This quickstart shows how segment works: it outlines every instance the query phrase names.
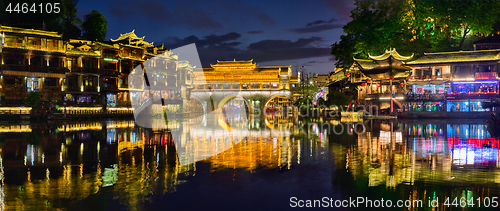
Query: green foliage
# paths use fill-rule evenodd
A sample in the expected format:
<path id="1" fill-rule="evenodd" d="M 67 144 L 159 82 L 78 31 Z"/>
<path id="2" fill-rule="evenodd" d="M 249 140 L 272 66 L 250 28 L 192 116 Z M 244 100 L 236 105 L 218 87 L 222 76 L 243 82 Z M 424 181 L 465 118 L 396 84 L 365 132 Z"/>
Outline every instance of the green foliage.
<path id="1" fill-rule="evenodd" d="M 301 76 L 301 83 L 299 84 L 300 88 L 296 90 L 294 94 L 298 94 L 301 96 L 294 103 L 295 106 L 307 106 L 307 105 L 311 106 L 312 103 L 316 94 L 319 90 L 315 79 L 316 75 L 315 73 L 311 73 L 307 74 L 302 71 Z"/>
<path id="2" fill-rule="evenodd" d="M 105 39 L 106 37 L 107 31 L 107 27 L 108 23 L 105 17 L 99 11 L 95 10 L 92 11 L 92 12 L 86 15 L 85 15 L 83 24 L 82 25 L 83 33 L 83 37 L 86 39 L 94 41 L 97 40 L 101 41 Z"/>
<path id="3" fill-rule="evenodd" d="M 40 92 L 30 92 L 22 102 L 24 104 L 31 107 L 34 107 L 40 103 L 41 103 L 42 99 L 41 94 Z"/>
<path id="4" fill-rule="evenodd" d="M 62 1 L 62 9 L 61 9 L 65 15 L 61 17 L 61 29 L 63 33 L 63 39 L 66 40 L 73 38 L 79 38 L 81 35 L 81 31 L 80 27 L 82 23 L 81 19 L 77 16 L 77 11 L 76 4 L 75 4 L 70 0 L 65 0 L 67 1 Z"/>
<path id="5" fill-rule="evenodd" d="M 6 101 L 5 94 L 0 94 L 0 106 L 4 106 Z"/>
<path id="6" fill-rule="evenodd" d="M 352 96 L 346 94 L 338 91 L 332 91 L 334 92 L 329 92 L 327 96 L 328 96 L 328 98 L 327 103 L 326 101 L 327 106 L 334 106 L 332 105 L 340 106 L 344 106 L 349 104 L 350 101 L 351 103 L 352 97 Z"/>
<path id="7" fill-rule="evenodd" d="M 25 139 L 27 143 L 30 144 L 38 145 L 40 143 L 41 139 L 39 135 L 37 133 L 33 132 L 28 132 L 30 133 L 23 133 L 23 136 L 22 134 L 24 141 Z"/>
<path id="8" fill-rule="evenodd" d="M 474 38 L 470 35 L 488 35 L 495 29 L 500 28 L 499 19 L 500 1 L 461 1 L 447 0 L 439 1 L 417 0 L 375 0 L 371 1 L 361 0 L 356 0 L 356 8 L 351 11 L 352 21 L 346 24 L 343 28 L 345 35 L 341 35 L 341 40 L 332 45 L 332 53 L 337 59 L 336 67 L 349 68 L 353 61 L 353 57 L 362 59 L 367 58 L 369 54 L 374 55 L 382 55 L 386 49 L 396 48 L 401 55 L 410 55 L 414 53 L 418 56 L 425 52 L 438 52 L 471 49 Z"/>

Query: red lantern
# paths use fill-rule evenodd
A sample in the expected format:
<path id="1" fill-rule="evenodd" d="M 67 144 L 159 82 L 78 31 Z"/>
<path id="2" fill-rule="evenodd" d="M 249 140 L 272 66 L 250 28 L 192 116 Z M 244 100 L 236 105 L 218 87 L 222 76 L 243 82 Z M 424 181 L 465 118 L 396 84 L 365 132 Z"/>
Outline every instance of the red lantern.
<path id="1" fill-rule="evenodd" d="M 380 84 L 377 84 L 377 87 L 380 87 Z"/>
<path id="2" fill-rule="evenodd" d="M 366 82 L 369 82 L 371 80 L 368 78 L 367 77 Z"/>
<path id="3" fill-rule="evenodd" d="M 394 78 L 392 77 L 390 77 L 390 80 L 394 80 Z"/>
<path id="4" fill-rule="evenodd" d="M 348 73 L 344 74 L 348 77 L 351 75 Z"/>
<path id="5" fill-rule="evenodd" d="M 363 87 L 367 85 L 364 83 L 361 84 L 362 88 Z"/>
<path id="6" fill-rule="evenodd" d="M 400 83 L 401 86 L 404 86 L 404 83 Z"/>

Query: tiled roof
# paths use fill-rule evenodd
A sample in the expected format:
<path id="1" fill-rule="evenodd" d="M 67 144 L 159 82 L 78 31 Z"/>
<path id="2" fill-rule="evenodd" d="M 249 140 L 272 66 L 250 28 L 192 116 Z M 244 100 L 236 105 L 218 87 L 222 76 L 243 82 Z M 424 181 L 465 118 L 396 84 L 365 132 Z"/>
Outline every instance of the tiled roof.
<path id="1" fill-rule="evenodd" d="M 57 33 L 59 32 L 42 31 L 44 30 L 27 29 L 14 27 L 4 26 L 0 26 L 0 31 L 5 32 L 17 33 L 24 34 L 29 34 L 46 36 L 58 38 L 62 38 L 62 34 Z"/>
<path id="2" fill-rule="evenodd" d="M 385 53 L 379 56 L 373 56 L 369 55 L 369 56 L 371 59 L 380 61 L 385 60 L 392 56 L 394 59 L 402 61 L 410 60 L 413 56 L 414 55 L 408 56 L 402 56 L 397 52 L 395 48 L 394 49 L 386 50 Z"/>
<path id="3" fill-rule="evenodd" d="M 360 65 L 362 69 L 371 69 L 375 68 L 379 66 L 377 63 L 372 60 L 355 59 L 354 58 L 355 62 L 355 63 L 356 63 Z"/>
<path id="4" fill-rule="evenodd" d="M 500 49 L 496 49 L 492 50 L 466 51 L 451 52 L 437 53 L 426 53 L 421 57 L 413 61 L 405 63 L 409 65 L 419 64 L 442 63 L 464 62 L 485 61 L 491 61 L 500 60 Z"/>

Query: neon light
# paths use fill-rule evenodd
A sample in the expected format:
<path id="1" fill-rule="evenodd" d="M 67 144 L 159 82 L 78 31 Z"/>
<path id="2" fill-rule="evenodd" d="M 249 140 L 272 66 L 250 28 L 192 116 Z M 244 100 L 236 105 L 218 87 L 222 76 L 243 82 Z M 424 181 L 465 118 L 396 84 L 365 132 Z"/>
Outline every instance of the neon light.
<path id="1" fill-rule="evenodd" d="M 499 94 L 499 92 L 472 92 L 468 93 L 447 93 L 450 95 L 467 94 Z"/>
<path id="2" fill-rule="evenodd" d="M 117 62 L 118 60 L 117 59 L 109 58 L 105 58 L 102 60 L 106 61 Z"/>
<path id="3" fill-rule="evenodd" d="M 499 82 L 497 81 L 454 81 L 453 84 L 477 84 L 490 83 L 490 84 L 494 83 L 495 84 Z"/>

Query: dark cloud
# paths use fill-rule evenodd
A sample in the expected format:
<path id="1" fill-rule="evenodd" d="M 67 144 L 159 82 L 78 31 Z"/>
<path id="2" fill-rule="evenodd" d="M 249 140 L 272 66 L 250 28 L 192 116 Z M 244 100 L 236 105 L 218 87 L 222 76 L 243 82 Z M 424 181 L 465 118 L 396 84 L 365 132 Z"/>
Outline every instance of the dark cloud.
<path id="1" fill-rule="evenodd" d="M 241 43 L 238 41 L 242 36 L 234 31 L 223 35 L 212 35 L 206 36 L 201 39 L 193 35 L 183 38 L 169 37 L 164 40 L 165 46 L 167 48 L 173 49 L 187 44 L 196 43 L 197 48 L 203 67 L 208 67 L 212 64 L 214 64 L 219 60 L 246 60 L 253 59 L 257 62 L 261 62 L 285 60 L 289 60 L 327 56 L 331 56 L 329 47 L 314 47 L 315 43 L 323 40 L 319 37 L 302 38 L 295 41 L 287 40 L 264 40 L 250 44 L 247 48 L 241 47 Z"/>
<path id="2" fill-rule="evenodd" d="M 255 43 L 251 43 L 248 47 L 250 50 L 263 51 L 273 49 L 275 50 L 280 49 L 301 48 L 309 45 L 317 41 L 322 41 L 322 38 L 318 37 L 313 37 L 309 38 L 301 38 L 294 42 L 293 42 L 289 40 L 263 40 Z"/>
<path id="3" fill-rule="evenodd" d="M 265 24 L 274 25 L 276 21 L 267 14 L 263 13 L 262 13 L 258 15 L 257 18 L 259 21 Z"/>
<path id="4" fill-rule="evenodd" d="M 261 34 L 265 32 L 262 30 L 254 30 L 252 31 L 248 31 L 245 33 L 252 34 Z"/>
<path id="5" fill-rule="evenodd" d="M 335 21 L 338 21 L 334 18 L 330 19 L 332 20 L 327 21 L 323 20 L 319 20 L 311 22 L 307 24 L 306 23 L 306 27 L 308 27 L 316 25 L 331 23 Z"/>
<path id="6" fill-rule="evenodd" d="M 306 27 L 289 29 L 289 31 L 299 34 L 310 33 L 314 33 L 326 31 L 336 29 L 342 28 L 345 25 L 343 24 L 325 24 L 323 25 L 317 25 Z"/>
<path id="7" fill-rule="evenodd" d="M 223 35 L 214 35 L 214 34 L 206 36 L 201 39 L 194 35 L 189 36 L 182 39 L 175 37 L 168 37 L 159 43 L 165 43 L 165 47 L 170 48 L 175 48 L 190 44 L 195 43 L 198 48 L 202 48 L 219 46 L 223 46 L 232 47 L 237 46 L 242 43 L 233 41 L 240 38 L 241 34 L 235 32 L 231 32 Z"/>
<path id="8" fill-rule="evenodd" d="M 338 21 L 334 18 L 333 18 L 329 20 L 318 20 L 308 23 L 307 23 L 305 27 L 288 29 L 288 31 L 293 32 L 299 34 L 310 33 L 314 33 L 326 31 L 344 27 L 343 26 L 343 24 L 339 23 L 332 23 Z"/>
<path id="9" fill-rule="evenodd" d="M 340 16 L 339 18 L 347 22 L 351 21 L 352 20 L 350 11 L 354 9 L 355 7 L 354 2 L 355 4 L 355 0 L 322 0 Z"/>
<path id="10" fill-rule="evenodd" d="M 144 17 L 147 21 L 158 23 L 166 22 L 175 25 L 184 25 L 192 28 L 219 29 L 223 28 L 222 24 L 214 19 L 212 16 L 202 9 L 193 7 L 193 5 L 188 2 L 182 1 L 177 2 L 177 4 L 169 4 L 158 0 L 128 1 L 120 1 L 114 0 L 110 9 L 110 14 L 120 19 L 127 18 L 132 19 L 140 16 Z"/>

